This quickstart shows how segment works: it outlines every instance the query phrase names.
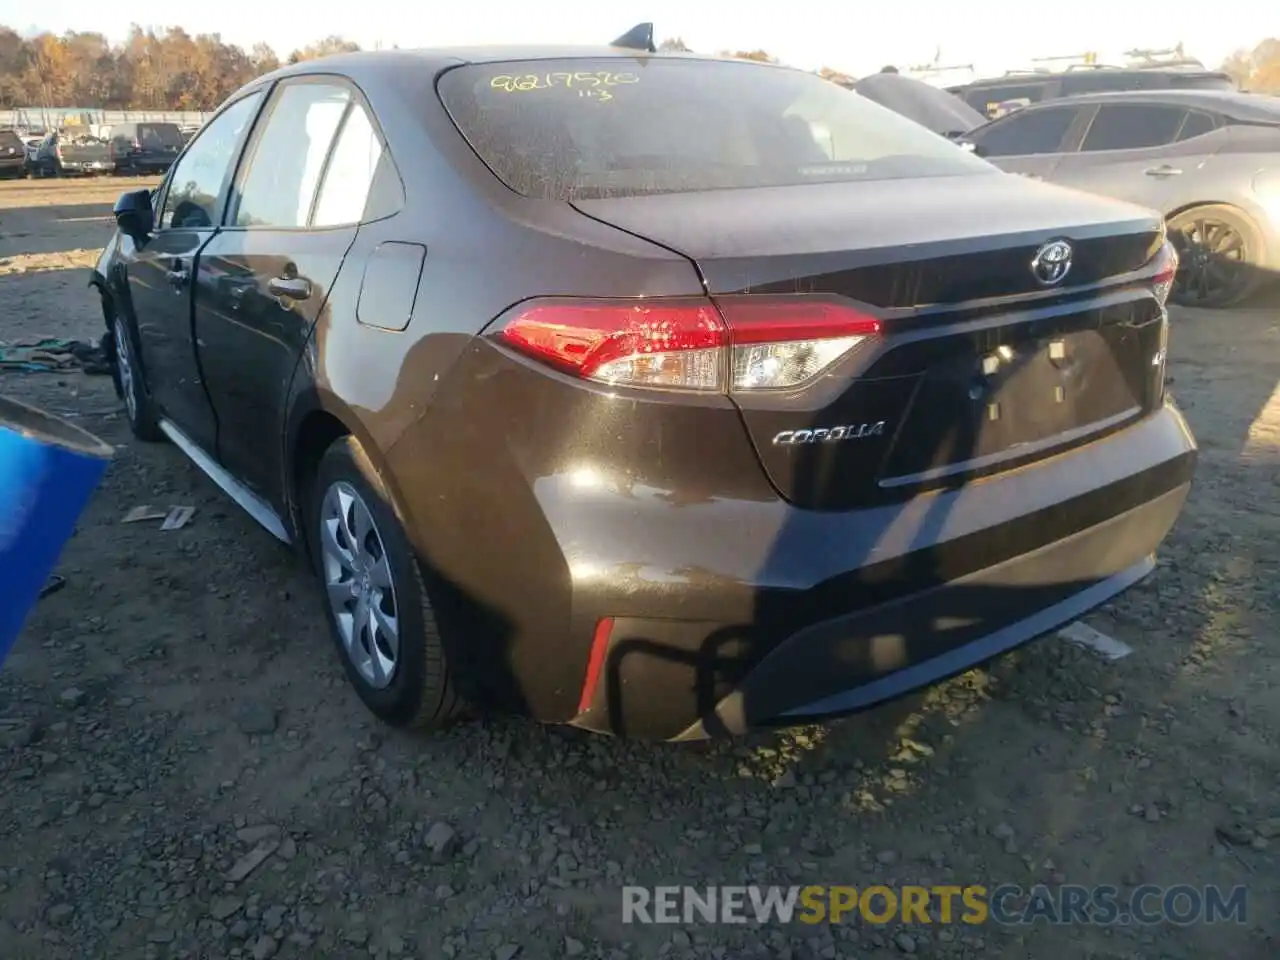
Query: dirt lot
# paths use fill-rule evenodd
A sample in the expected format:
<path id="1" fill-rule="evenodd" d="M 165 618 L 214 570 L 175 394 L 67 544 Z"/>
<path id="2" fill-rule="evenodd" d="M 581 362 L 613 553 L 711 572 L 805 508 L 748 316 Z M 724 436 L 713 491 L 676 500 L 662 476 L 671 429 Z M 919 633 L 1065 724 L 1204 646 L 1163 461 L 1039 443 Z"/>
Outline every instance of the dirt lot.
<path id="1" fill-rule="evenodd" d="M 563 957 L 868 958 L 1263 958 L 1280 954 L 1280 652 L 1276 640 L 1280 546 L 1280 308 L 1222 313 L 1179 311 L 1173 325 L 1171 377 L 1203 448 L 1198 484 L 1153 576 L 1087 622 L 1134 649 L 1115 662 L 1051 637 L 922 696 L 831 725 L 710 746 L 632 745 L 502 718 L 461 725 L 442 735 L 409 737 L 376 726 L 347 687 L 305 571 L 170 447 L 132 442 L 107 378 L 79 373 L 0 373 L 0 392 L 70 416 L 117 447 L 117 455 L 61 562 L 68 586 L 41 602 L 0 678 L 0 957 L 19 958 L 303 957 L 542 958 Z M 622 884 L 851 883 L 1034 883 L 1248 885 L 1247 922 L 1218 925 L 1008 926 L 637 926 L 619 922 Z M 129 182 L 0 184 L 0 341 L 36 336 L 96 338 L 102 322 L 83 269 L 109 234 L 109 203 Z M 119 520 L 136 504 L 196 506 L 194 522 L 175 533 Z"/>

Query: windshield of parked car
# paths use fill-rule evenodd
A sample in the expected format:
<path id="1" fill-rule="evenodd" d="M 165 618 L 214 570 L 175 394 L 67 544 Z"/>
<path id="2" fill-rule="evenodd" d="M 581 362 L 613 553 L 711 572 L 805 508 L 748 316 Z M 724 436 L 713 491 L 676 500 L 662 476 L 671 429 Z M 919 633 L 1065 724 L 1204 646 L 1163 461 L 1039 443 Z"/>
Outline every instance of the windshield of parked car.
<path id="1" fill-rule="evenodd" d="M 562 201 L 750 187 L 996 173 L 995 168 L 933 132 L 849 90 L 805 72 L 748 62 L 654 58 L 527 61 L 465 65 L 441 76 L 438 89 L 447 110 L 476 153 L 508 187 L 525 196 Z"/>
<path id="2" fill-rule="evenodd" d="M 23 142 L 14 131 L 2 130 L 0 133 L 0 150 L 6 150 L 10 149 L 17 150 L 21 150 L 25 148 Z"/>

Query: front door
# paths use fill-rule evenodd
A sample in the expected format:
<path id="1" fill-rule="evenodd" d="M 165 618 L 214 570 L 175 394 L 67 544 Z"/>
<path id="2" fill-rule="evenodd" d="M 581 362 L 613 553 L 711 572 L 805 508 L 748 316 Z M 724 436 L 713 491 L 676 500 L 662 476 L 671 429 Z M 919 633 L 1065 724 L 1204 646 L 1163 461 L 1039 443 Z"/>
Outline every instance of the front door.
<path id="1" fill-rule="evenodd" d="M 200 261 L 195 316 L 200 360 L 219 424 L 217 450 L 220 461 L 245 484 L 278 509 L 284 508 L 282 458 L 287 399 L 294 371 L 356 234 L 381 146 L 364 106 L 352 89 L 333 76 L 283 81 L 277 88 L 247 151 L 224 227 L 203 252 Z"/>
<path id="2" fill-rule="evenodd" d="M 973 142 L 979 155 L 1007 172 L 1038 179 L 1050 179 L 1073 132 L 1079 110 L 1069 106 L 1041 106 L 1021 110 L 970 133 L 966 138 Z"/>
<path id="3" fill-rule="evenodd" d="M 192 322 L 193 292 L 192 280 L 200 252 L 216 232 L 236 156 L 248 126 L 256 112 L 261 94 L 252 94 L 224 110 L 202 132 L 162 188 L 153 236 L 140 246 L 125 237 L 122 242 L 124 268 L 146 382 L 161 413 L 200 446 L 211 450 L 216 436 L 216 423 L 196 356 Z"/>

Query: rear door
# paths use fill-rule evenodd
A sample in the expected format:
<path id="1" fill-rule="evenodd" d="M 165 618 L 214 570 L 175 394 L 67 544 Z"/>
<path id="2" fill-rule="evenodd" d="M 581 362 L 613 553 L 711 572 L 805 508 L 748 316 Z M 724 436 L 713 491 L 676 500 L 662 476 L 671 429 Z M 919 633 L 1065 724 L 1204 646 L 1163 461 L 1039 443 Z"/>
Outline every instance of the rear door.
<path id="1" fill-rule="evenodd" d="M 256 91 L 231 104 L 207 125 L 172 173 L 160 195 L 154 235 L 140 247 L 127 237 L 120 237 L 120 250 L 145 373 L 150 391 L 163 414 L 206 451 L 212 451 L 217 428 L 197 361 L 192 324 L 192 277 L 199 252 L 216 232 L 237 158 L 263 97 Z"/>
<path id="2" fill-rule="evenodd" d="M 358 229 L 373 173 L 383 149 L 370 112 L 353 87 L 332 75 L 288 80 L 278 86 L 246 154 L 224 228 L 205 249 L 200 259 L 195 320 L 200 359 L 219 424 L 217 448 L 221 462 L 260 496 L 279 507 L 284 403 L 298 360 Z"/>
<path id="3" fill-rule="evenodd" d="M 973 143 L 978 154 L 1003 170 L 1036 179 L 1050 179 L 1056 167 L 1077 136 L 1082 112 L 1088 111 L 1074 106 L 1047 106 L 1017 112 L 967 135 L 965 139 Z"/>
<path id="4" fill-rule="evenodd" d="M 1214 148 L 1214 141 L 1208 136 L 1218 125 L 1210 114 L 1164 103 L 1117 102 L 1100 104 L 1090 120 L 1078 151 L 1064 156 L 1049 176 L 1054 182 L 1163 211 L 1170 209 L 1170 198 L 1180 192 L 1181 181 L 1194 174 Z"/>

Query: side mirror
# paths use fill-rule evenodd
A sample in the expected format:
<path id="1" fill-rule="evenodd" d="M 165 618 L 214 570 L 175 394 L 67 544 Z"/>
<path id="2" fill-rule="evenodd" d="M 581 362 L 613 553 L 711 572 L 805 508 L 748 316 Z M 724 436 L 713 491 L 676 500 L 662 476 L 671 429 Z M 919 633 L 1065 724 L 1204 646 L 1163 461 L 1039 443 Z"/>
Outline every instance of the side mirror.
<path id="1" fill-rule="evenodd" d="M 118 229 L 137 243 L 142 243 L 149 239 L 154 227 L 152 201 L 152 194 L 150 190 L 143 189 L 123 194 L 114 205 L 113 212 Z"/>

